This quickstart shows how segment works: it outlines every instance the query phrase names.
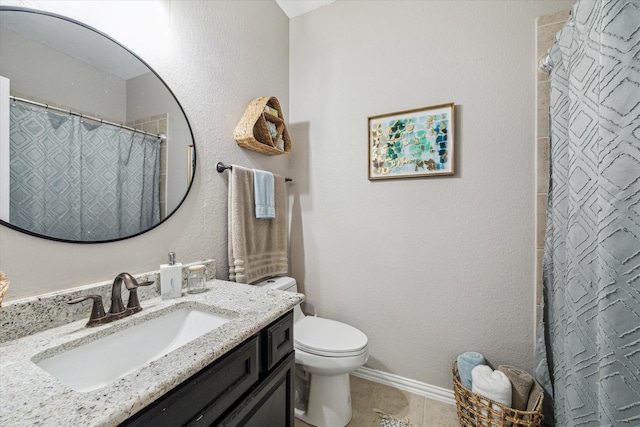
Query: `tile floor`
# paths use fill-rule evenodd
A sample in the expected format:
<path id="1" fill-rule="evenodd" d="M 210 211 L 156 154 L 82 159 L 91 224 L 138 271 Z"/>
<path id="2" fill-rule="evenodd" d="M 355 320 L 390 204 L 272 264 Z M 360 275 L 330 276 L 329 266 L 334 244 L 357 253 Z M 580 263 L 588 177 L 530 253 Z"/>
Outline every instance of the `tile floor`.
<path id="1" fill-rule="evenodd" d="M 438 427 L 459 426 L 457 418 L 455 405 L 445 403 L 433 400 L 388 386 L 366 380 L 355 376 L 350 376 L 353 417 L 347 427 L 377 427 L 380 423 L 380 417 L 373 409 L 377 409 L 402 420 L 407 417 L 413 427 Z M 294 427 L 308 427 L 308 424 L 296 419 Z"/>

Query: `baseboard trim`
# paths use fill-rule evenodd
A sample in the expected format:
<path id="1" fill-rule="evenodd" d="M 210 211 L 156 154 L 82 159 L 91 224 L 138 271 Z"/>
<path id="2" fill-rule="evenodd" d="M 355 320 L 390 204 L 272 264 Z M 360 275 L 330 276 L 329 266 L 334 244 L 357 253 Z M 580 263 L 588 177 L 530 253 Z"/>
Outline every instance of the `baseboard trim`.
<path id="1" fill-rule="evenodd" d="M 361 367 L 352 372 L 351 375 L 374 382 L 386 385 L 410 392 L 414 394 L 453 405 L 455 405 L 455 398 L 452 390 L 421 382 L 389 373 L 365 367 Z"/>

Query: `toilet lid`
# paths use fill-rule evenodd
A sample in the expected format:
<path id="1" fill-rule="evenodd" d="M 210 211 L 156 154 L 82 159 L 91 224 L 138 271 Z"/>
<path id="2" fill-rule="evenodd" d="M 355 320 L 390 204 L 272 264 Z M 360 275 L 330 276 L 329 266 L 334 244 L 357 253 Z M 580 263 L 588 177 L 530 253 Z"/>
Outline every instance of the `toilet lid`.
<path id="1" fill-rule="evenodd" d="M 355 356 L 361 354 L 367 345 L 368 339 L 364 333 L 352 326 L 333 320 L 315 317 L 306 317 L 295 324 L 294 331 L 294 339 L 295 347 L 306 352 L 318 355 L 340 357 Z"/>

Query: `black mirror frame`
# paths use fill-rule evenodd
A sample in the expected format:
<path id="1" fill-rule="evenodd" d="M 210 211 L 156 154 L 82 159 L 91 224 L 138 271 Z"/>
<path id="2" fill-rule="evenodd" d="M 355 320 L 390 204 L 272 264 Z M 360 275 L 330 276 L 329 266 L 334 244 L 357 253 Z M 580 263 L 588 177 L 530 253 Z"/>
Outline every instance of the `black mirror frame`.
<path id="1" fill-rule="evenodd" d="M 127 236 L 114 239 L 89 241 L 84 241 L 63 239 L 39 234 L 22 228 L 0 219 L 0 225 L 32 236 L 65 243 L 85 244 L 108 243 L 129 239 L 146 233 L 154 229 L 162 224 L 178 211 L 186 199 L 192 187 L 197 167 L 197 157 L 198 159 L 196 144 L 191 125 L 182 106 L 171 89 L 155 70 L 148 65 L 144 60 L 122 44 L 106 34 L 86 24 L 69 17 L 45 11 L 13 6 L 0 6 L 0 13 L 4 11 L 33 13 L 48 16 L 66 21 L 80 26 L 92 31 L 116 44 L 138 60 L 148 68 L 164 86 L 173 98 L 183 115 L 186 122 L 193 145 L 194 155 L 193 167 L 187 189 L 184 195 L 176 207 L 164 218 L 152 227 L 138 233 Z"/>

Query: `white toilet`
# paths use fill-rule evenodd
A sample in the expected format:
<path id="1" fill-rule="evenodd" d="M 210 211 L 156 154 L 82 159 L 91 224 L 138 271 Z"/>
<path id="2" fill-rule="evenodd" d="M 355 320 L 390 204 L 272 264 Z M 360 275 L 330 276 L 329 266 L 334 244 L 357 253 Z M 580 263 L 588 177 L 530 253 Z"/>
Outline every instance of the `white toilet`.
<path id="1" fill-rule="evenodd" d="M 298 304 L 294 309 L 294 337 L 295 363 L 310 375 L 309 393 L 306 412 L 296 408 L 296 417 L 311 425 L 319 427 L 343 427 L 348 424 L 352 416 L 349 373 L 365 364 L 369 357 L 367 336 L 359 330 L 349 325 L 337 321 L 304 315 Z M 255 284 L 255 285 L 286 291 L 297 292 L 297 284 L 294 278 L 286 277 L 275 277 Z"/>

